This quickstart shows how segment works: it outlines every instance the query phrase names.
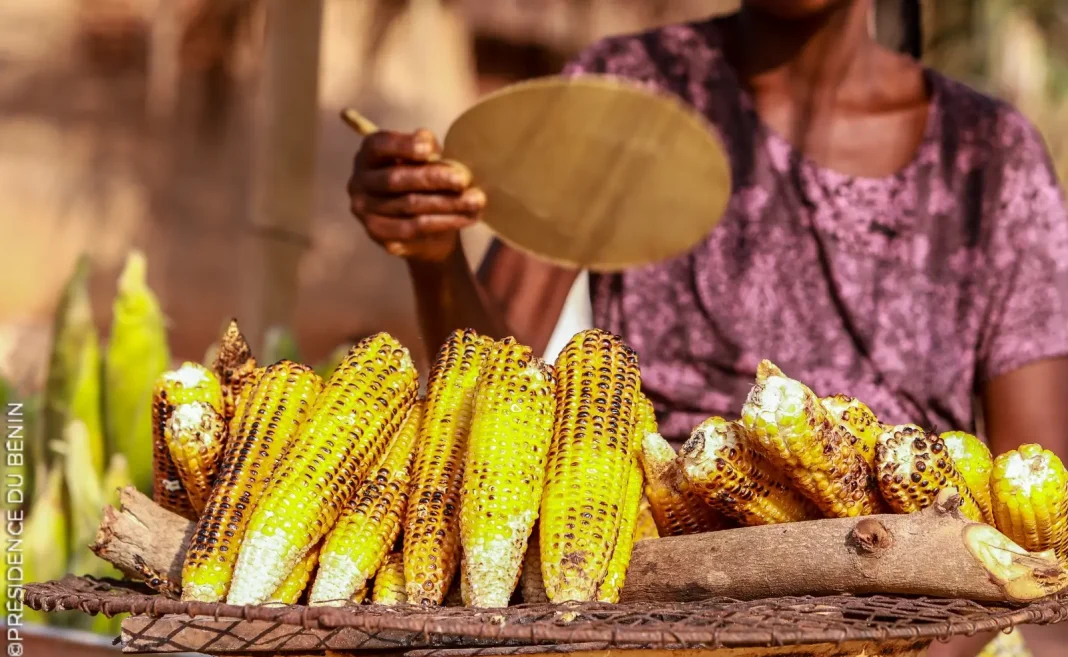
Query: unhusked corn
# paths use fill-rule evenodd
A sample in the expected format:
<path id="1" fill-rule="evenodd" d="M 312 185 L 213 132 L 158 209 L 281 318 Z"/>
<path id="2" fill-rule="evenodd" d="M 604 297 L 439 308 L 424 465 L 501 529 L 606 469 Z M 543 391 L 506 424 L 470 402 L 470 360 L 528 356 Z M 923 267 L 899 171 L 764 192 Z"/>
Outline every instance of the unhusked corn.
<path id="1" fill-rule="evenodd" d="M 256 368 L 256 361 L 246 340 L 239 327 L 236 319 L 231 319 L 219 345 L 213 365 L 213 370 L 221 385 L 223 402 L 223 415 L 227 423 L 231 422 L 237 413 L 238 402 L 243 385 Z"/>
<path id="2" fill-rule="evenodd" d="M 216 408 L 206 402 L 193 402 L 176 405 L 165 428 L 165 437 L 170 456 L 176 468 L 191 505 L 198 516 L 203 512 L 215 481 L 226 440 L 226 425 L 223 417 Z"/>
<path id="3" fill-rule="evenodd" d="M 343 606 L 358 590 L 364 588 L 379 568 L 396 541 L 408 501 L 416 437 L 423 415 L 423 402 L 417 401 L 413 405 L 399 432 L 381 461 L 365 479 L 325 540 L 325 546 L 320 557 L 320 566 L 308 601 L 313 605 Z"/>
<path id="4" fill-rule="evenodd" d="M 405 604 L 407 600 L 404 573 L 403 555 L 397 551 L 389 554 L 375 576 L 372 597 L 372 603 L 377 605 L 390 606 Z"/>
<path id="5" fill-rule="evenodd" d="M 464 461 L 474 404 L 474 392 L 484 358 L 494 341 L 469 329 L 453 332 L 438 353 L 428 381 L 425 417 L 420 429 L 414 466 L 411 497 L 404 524 L 405 539 L 403 547 L 407 596 L 411 604 L 440 605 L 455 576 L 460 558 L 459 511 Z"/>
<path id="6" fill-rule="evenodd" d="M 506 607 L 517 584 L 530 533 L 538 516 L 549 450 L 553 437 L 555 401 L 554 378 L 551 369 L 527 347 L 509 337 L 494 345 L 484 361 L 476 389 L 475 404 L 464 470 L 460 512 L 462 566 L 469 594 L 464 601 L 470 606 L 492 608 Z"/>
<path id="7" fill-rule="evenodd" d="M 161 507 L 196 521 L 198 513 L 191 502 L 169 448 L 167 438 L 167 426 L 176 406 L 180 404 L 199 402 L 207 403 L 217 412 L 221 413 L 223 408 L 222 393 L 219 381 L 211 371 L 196 363 L 186 362 L 177 370 L 166 372 L 157 380 L 152 399 L 153 455 L 153 498 Z"/>
<path id="8" fill-rule="evenodd" d="M 955 487 L 962 500 L 961 511 L 967 517 L 978 522 L 983 522 L 983 515 L 965 480 L 957 470 L 945 445 L 937 435 L 929 434 L 916 425 L 899 425 L 887 429 L 879 438 L 876 449 L 876 463 L 879 487 L 883 497 L 896 513 L 912 513 L 923 509 L 933 504 L 939 492 L 946 487 Z"/>
<path id="9" fill-rule="evenodd" d="M 1062 562 L 1068 565 L 1068 475 L 1062 462 L 1055 454 L 1035 444 L 1026 444 L 995 458 L 991 481 L 992 503 L 997 529 L 1028 551 L 1054 550 Z"/>
<path id="10" fill-rule="evenodd" d="M 555 434 L 550 452 L 548 473 L 541 507 L 540 540 L 543 579 L 548 598 L 555 603 L 567 601 L 592 601 L 607 572 L 620 523 L 626 490 L 631 435 L 640 381 L 637 355 L 618 337 L 596 328 L 576 334 L 560 353 L 555 368 L 557 377 Z"/>
<path id="11" fill-rule="evenodd" d="M 310 368 L 287 361 L 283 361 L 267 368 L 249 398 L 244 416 L 237 433 L 228 441 L 215 485 L 197 525 L 185 558 L 183 569 L 183 601 L 220 602 L 229 591 L 235 563 L 251 515 L 273 475 L 283 454 L 290 448 L 322 387 L 322 381 Z"/>
<path id="12" fill-rule="evenodd" d="M 408 351 L 387 333 L 379 333 L 360 342 L 328 380 L 300 431 L 295 444 L 284 457 L 260 503 L 255 507 L 240 549 L 227 602 L 231 604 L 257 604 L 266 600 L 300 559 L 332 527 L 341 511 L 353 496 L 365 472 L 377 462 L 400 427 L 415 399 L 418 387 L 417 373 Z"/>
<path id="13" fill-rule="evenodd" d="M 885 427 L 867 405 L 855 398 L 839 394 L 822 398 L 820 402 L 838 425 L 846 434 L 851 444 L 860 454 L 870 468 L 874 468 L 875 454 L 875 446 L 879 435 L 884 431 Z"/>
<path id="14" fill-rule="evenodd" d="M 724 516 L 710 507 L 686 482 L 679 464 L 678 455 L 668 442 L 659 433 L 648 433 L 644 436 L 641 455 L 645 481 L 645 491 L 659 536 L 673 536 L 708 532 L 726 528 L 731 525 Z"/>
<path id="15" fill-rule="evenodd" d="M 705 421 L 695 429 L 681 450 L 681 468 L 691 488 L 711 506 L 744 526 L 782 523 L 821 518 L 819 510 L 793 488 L 789 481 L 775 470 L 746 440 L 745 429 L 739 424 L 716 416 Z"/>
<path id="16" fill-rule="evenodd" d="M 940 436 L 948 451 L 957 470 L 961 474 L 984 517 L 984 521 L 993 526 L 995 522 L 992 509 L 990 481 L 993 468 L 993 457 L 988 447 L 976 436 L 960 431 L 944 432 Z"/>
<path id="17" fill-rule="evenodd" d="M 310 581 L 318 563 L 322 542 L 314 546 L 297 564 L 295 568 L 290 572 L 268 600 L 269 603 L 296 604 Z"/>
<path id="18" fill-rule="evenodd" d="M 883 508 L 871 469 L 812 391 L 802 383 L 785 376 L 772 364 L 765 360 L 758 369 L 757 381 L 742 409 L 742 424 L 753 439 L 752 443 L 771 463 L 788 477 L 798 491 L 807 497 L 828 517 L 850 517 L 873 514 Z"/>

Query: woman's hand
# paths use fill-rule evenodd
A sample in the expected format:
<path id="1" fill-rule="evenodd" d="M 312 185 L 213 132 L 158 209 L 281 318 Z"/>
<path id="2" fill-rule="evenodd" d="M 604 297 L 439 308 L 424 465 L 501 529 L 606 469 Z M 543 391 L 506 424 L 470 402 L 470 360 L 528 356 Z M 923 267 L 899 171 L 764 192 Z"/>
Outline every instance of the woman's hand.
<path id="1" fill-rule="evenodd" d="M 425 129 L 413 133 L 377 132 L 366 137 L 354 160 L 353 172 L 348 184 L 352 212 L 363 224 L 369 236 L 393 255 L 426 262 L 444 262 L 457 250 L 459 230 L 475 223 L 486 202 L 486 195 L 472 184 L 470 172 L 461 166 L 442 161 L 440 147 L 433 134 Z"/>

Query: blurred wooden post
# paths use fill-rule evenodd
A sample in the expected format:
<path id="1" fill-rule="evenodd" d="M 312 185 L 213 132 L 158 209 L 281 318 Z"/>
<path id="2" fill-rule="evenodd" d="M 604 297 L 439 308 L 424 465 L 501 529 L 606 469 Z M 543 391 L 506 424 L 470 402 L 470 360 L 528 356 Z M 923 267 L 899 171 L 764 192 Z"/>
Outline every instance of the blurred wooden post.
<path id="1" fill-rule="evenodd" d="M 265 331 L 272 326 L 291 326 L 296 305 L 298 269 L 301 257 L 310 245 L 310 229 L 315 207 L 315 172 L 319 114 L 318 89 L 321 28 L 323 9 L 323 0 L 266 0 L 267 26 L 264 63 L 253 134 L 253 160 L 251 213 L 240 256 L 239 320 L 255 352 L 262 349 Z"/>

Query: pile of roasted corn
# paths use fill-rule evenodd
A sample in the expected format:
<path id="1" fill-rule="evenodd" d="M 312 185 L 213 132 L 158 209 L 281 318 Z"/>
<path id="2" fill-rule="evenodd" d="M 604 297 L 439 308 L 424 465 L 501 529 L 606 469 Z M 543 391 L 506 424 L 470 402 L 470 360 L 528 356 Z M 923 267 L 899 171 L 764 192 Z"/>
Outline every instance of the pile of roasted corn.
<path id="1" fill-rule="evenodd" d="M 885 427 L 862 402 L 843 396 L 822 398 L 766 361 L 737 422 L 712 417 L 696 428 L 679 455 L 658 432 L 653 406 L 642 392 L 637 356 L 618 337 L 595 329 L 576 334 L 551 366 L 512 338 L 496 341 L 469 330 L 454 332 L 437 354 L 423 399 L 410 353 L 387 333 L 376 334 L 352 348 L 325 380 L 310 368 L 288 360 L 258 368 L 236 324 L 231 324 L 211 368 L 189 363 L 159 378 L 153 404 L 155 500 L 198 523 L 184 563 L 180 594 L 187 600 L 236 604 L 298 603 L 341 605 L 365 602 L 437 605 L 455 602 L 478 607 L 504 607 L 514 599 L 523 568 L 538 568 L 549 601 L 618 601 L 635 540 L 742 526 L 918 510 L 930 505 L 943 487 L 956 487 L 966 516 L 996 525 L 1024 548 L 1068 554 L 1066 472 L 1056 456 L 1030 445 L 995 459 L 980 441 L 964 433 L 932 435 L 913 425 Z"/>

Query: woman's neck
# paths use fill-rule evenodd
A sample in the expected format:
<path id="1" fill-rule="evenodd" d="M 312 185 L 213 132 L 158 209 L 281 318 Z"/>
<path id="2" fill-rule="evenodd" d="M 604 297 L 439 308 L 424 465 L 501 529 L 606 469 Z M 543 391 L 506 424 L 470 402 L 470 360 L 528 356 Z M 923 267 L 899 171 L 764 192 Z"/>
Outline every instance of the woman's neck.
<path id="1" fill-rule="evenodd" d="M 834 97 L 853 80 L 866 79 L 865 64 L 877 48 L 869 32 L 870 0 L 843 0 L 825 11 L 806 19 L 784 19 L 775 17 L 743 4 L 729 39 L 727 57 L 745 85 L 758 95 L 765 93 L 796 98 L 800 92 L 808 103 L 817 98 Z"/>

